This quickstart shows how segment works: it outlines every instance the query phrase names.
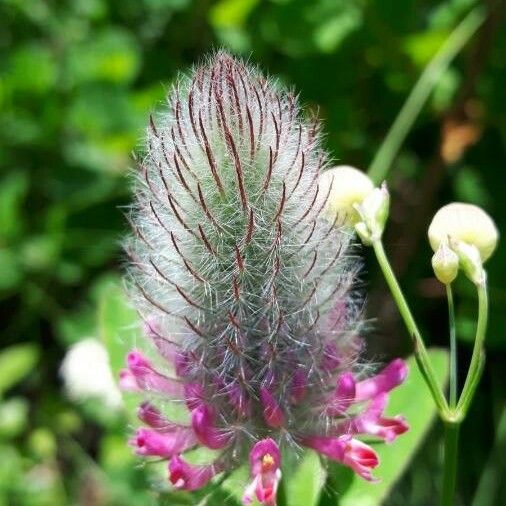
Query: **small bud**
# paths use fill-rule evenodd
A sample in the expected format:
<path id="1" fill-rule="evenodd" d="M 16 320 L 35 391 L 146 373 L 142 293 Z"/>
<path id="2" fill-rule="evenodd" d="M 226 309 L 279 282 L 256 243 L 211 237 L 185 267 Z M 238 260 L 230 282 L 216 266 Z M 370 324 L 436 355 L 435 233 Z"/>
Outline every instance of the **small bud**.
<path id="1" fill-rule="evenodd" d="M 365 245 L 369 245 L 376 240 L 381 238 L 388 215 L 390 198 L 385 181 L 380 188 L 373 189 L 365 198 L 361 204 L 355 204 L 355 208 L 360 216 L 361 221 L 355 224 L 355 229 Z"/>
<path id="2" fill-rule="evenodd" d="M 354 227 L 356 232 L 365 246 L 369 246 L 372 244 L 373 240 L 369 229 L 365 223 L 361 221 L 357 223 L 356 223 Z"/>
<path id="3" fill-rule="evenodd" d="M 432 266 L 437 279 L 444 284 L 451 284 L 457 276 L 459 268 L 459 256 L 443 241 L 432 258 Z"/>
<path id="4" fill-rule="evenodd" d="M 449 238 L 476 247 L 482 262 L 485 262 L 492 254 L 496 247 L 498 239 L 498 231 L 493 221 L 488 214 L 475 205 L 462 203 L 451 203 L 441 208 L 434 217 L 430 225 L 428 232 L 429 241 L 433 250 L 436 251 L 442 242 L 447 242 Z"/>
<path id="5" fill-rule="evenodd" d="M 363 201 L 359 208 L 360 215 L 374 234 L 378 233 L 382 233 L 388 216 L 390 199 L 389 193 L 385 182 L 384 181 L 380 188 L 375 188 Z"/>
<path id="6" fill-rule="evenodd" d="M 483 268 L 482 259 L 479 251 L 476 246 L 460 241 L 450 240 L 450 247 L 455 251 L 459 258 L 461 267 L 465 274 L 471 281 L 477 285 L 482 284 L 486 281 L 486 274 Z"/>
<path id="7" fill-rule="evenodd" d="M 331 186 L 330 194 L 327 202 L 326 209 L 327 213 L 334 218 L 337 213 L 343 216 L 352 225 L 358 222 L 361 218 L 354 206 L 362 203 L 365 198 L 373 191 L 374 185 L 367 175 L 359 170 L 349 166 L 342 165 L 326 171 L 319 178 L 319 185 L 322 194 L 326 194 L 326 190 Z"/>

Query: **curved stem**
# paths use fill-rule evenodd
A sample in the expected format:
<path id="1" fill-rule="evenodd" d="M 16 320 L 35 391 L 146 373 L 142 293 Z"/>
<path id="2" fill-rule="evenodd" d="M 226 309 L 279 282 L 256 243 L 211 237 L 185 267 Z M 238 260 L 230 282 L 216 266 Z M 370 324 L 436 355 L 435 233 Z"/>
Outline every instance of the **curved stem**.
<path id="1" fill-rule="evenodd" d="M 433 398 L 438 408 L 440 414 L 443 418 L 447 418 L 449 413 L 448 405 L 431 364 L 422 336 L 414 319 L 393 271 L 387 258 L 381 239 L 373 241 L 372 245 L 377 259 L 384 276 L 401 315 L 410 334 L 414 341 L 414 350 L 417 363 L 424 378 L 431 392 Z"/>
<path id="2" fill-rule="evenodd" d="M 401 146 L 412 127 L 421 110 L 441 76 L 455 57 L 463 48 L 485 19 L 485 14 L 482 7 L 478 6 L 469 13 L 453 31 L 433 58 L 423 71 L 387 134 L 387 135 L 377 152 L 368 170 L 368 175 L 374 182 L 378 183 L 384 180 Z"/>
<path id="3" fill-rule="evenodd" d="M 477 285 L 478 299 L 478 320 L 474 345 L 471 361 L 465 382 L 457 407 L 457 411 L 464 417 L 469 407 L 480 378 L 484 363 L 484 354 L 483 345 L 486 333 L 488 318 L 488 296 L 486 280 Z"/>
<path id="4" fill-rule="evenodd" d="M 456 423 L 445 421 L 444 446 L 444 458 L 443 481 L 443 487 L 441 499 L 441 506 L 454 506 L 455 502 L 455 490 L 457 470 L 458 454 L 458 444 L 460 423 Z"/>
<path id="5" fill-rule="evenodd" d="M 458 380 L 457 375 L 457 347 L 455 321 L 455 313 L 453 296 L 453 292 L 450 284 L 446 284 L 446 288 L 448 304 L 449 322 L 450 346 L 450 368 L 449 381 L 450 385 L 449 400 L 449 404 L 451 411 L 457 406 L 457 390 L 458 386 L 457 384 Z"/>

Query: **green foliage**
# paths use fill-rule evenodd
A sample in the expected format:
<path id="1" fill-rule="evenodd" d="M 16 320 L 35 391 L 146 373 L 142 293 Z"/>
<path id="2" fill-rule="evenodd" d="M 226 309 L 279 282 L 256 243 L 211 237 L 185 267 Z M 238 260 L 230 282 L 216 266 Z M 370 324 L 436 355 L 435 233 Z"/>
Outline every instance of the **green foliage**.
<path id="1" fill-rule="evenodd" d="M 23 344 L 12 346 L 3 350 L 0 355 L 0 396 L 15 385 L 33 370 L 39 358 L 39 351 L 37 346 L 33 344 Z"/>
<path id="2" fill-rule="evenodd" d="M 77 0 L 65 3 L 40 0 L 5 0 L 0 3 L 0 307 L 1 315 L 0 391 L 0 504 L 28 505 L 55 504 L 139 505 L 238 504 L 246 475 L 222 490 L 194 495 L 168 493 L 163 469 L 138 466 L 125 443 L 130 428 L 124 412 L 104 417 L 104 406 L 72 403 L 64 396 L 57 370 L 69 345 L 87 337 L 101 339 L 108 347 L 115 371 L 121 366 L 123 352 L 135 341 L 134 314 L 126 304 L 118 281 L 121 262 L 119 242 L 126 228 L 122 207 L 130 201 L 127 174 L 133 164 L 129 153 L 139 145 L 150 111 L 160 102 L 179 69 L 187 68 L 214 47 L 222 45 L 249 58 L 301 93 L 301 100 L 320 113 L 325 122 L 325 143 L 337 161 L 366 168 L 424 67 L 476 0 L 371 0 L 367 2 L 285 0 L 200 2 L 188 0 Z M 446 308 L 441 287 L 433 280 L 424 231 L 435 209 L 453 199 L 484 205 L 502 231 L 506 225 L 505 185 L 506 125 L 506 30 L 500 28 L 502 2 L 489 2 L 495 6 L 491 18 L 443 74 L 397 156 L 388 177 L 395 208 L 385 243 L 426 334 L 434 336 L 434 345 L 447 346 Z M 491 290 L 491 312 L 486 371 L 475 403 L 462 430 L 462 454 L 466 460 L 459 470 L 459 502 L 498 506 L 506 502 L 504 476 L 504 416 L 506 340 L 506 247 L 501 244 L 487 266 Z M 401 441 L 383 449 L 383 473 L 389 471 L 398 448 L 409 467 L 388 494 L 387 506 L 433 504 L 438 482 L 439 431 L 437 424 L 412 457 L 415 447 Z M 377 320 L 367 348 L 372 361 L 411 352 L 409 342 L 372 263 L 368 265 L 369 315 Z M 466 280 L 458 280 L 456 291 L 460 360 L 465 365 L 469 359 L 476 318 L 476 299 Z M 321 475 L 300 471 L 302 477 L 286 485 L 287 504 L 312 504 Z M 331 466 L 319 504 L 337 505 L 332 493 L 350 479 L 340 466 Z M 453 161 L 440 161 L 440 134 L 462 153 Z M 399 411 L 410 413 L 422 406 L 414 394 Z M 310 456 L 298 469 L 313 466 Z"/>

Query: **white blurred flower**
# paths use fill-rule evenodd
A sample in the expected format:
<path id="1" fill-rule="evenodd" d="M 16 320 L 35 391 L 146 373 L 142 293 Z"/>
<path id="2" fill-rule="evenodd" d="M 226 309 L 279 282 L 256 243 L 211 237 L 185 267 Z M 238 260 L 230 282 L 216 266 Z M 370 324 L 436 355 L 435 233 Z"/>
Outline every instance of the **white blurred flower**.
<path id="1" fill-rule="evenodd" d="M 61 364 L 60 371 L 69 398 L 75 401 L 81 401 L 92 398 L 99 399 L 108 407 L 115 410 L 122 406 L 122 397 L 112 373 L 108 353 L 106 349 L 97 339 L 87 338 L 71 346 L 67 352 Z"/>

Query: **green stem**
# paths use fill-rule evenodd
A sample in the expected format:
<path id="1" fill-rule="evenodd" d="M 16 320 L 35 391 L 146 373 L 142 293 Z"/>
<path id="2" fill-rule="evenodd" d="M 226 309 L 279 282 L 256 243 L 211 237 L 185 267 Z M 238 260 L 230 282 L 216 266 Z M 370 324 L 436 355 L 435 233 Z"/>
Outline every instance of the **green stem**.
<path id="1" fill-rule="evenodd" d="M 458 443 L 460 422 L 456 423 L 447 421 L 445 422 L 444 445 L 444 458 L 443 481 L 443 489 L 441 499 L 441 506 L 454 506 L 455 502 L 455 491 L 458 456 Z"/>
<path id="2" fill-rule="evenodd" d="M 477 285 L 478 299 L 478 320 L 474 345 L 471 361 L 468 372 L 460 398 L 457 407 L 457 411 L 463 418 L 467 412 L 480 378 L 484 363 L 484 352 L 483 345 L 486 333 L 488 318 L 488 296 L 486 280 Z"/>
<path id="3" fill-rule="evenodd" d="M 452 61 L 473 35 L 485 19 L 485 13 L 482 7 L 478 6 L 471 11 L 452 32 L 430 62 L 423 71 L 391 127 L 376 154 L 368 170 L 368 175 L 374 182 L 378 183 L 384 180 L 401 146 L 428 98 L 441 76 L 447 69 Z"/>
<path id="4" fill-rule="evenodd" d="M 433 398 L 438 408 L 440 414 L 443 418 L 447 417 L 449 412 L 448 405 L 431 364 L 423 339 L 414 319 L 386 255 L 381 239 L 379 239 L 374 241 L 372 245 L 381 269 L 402 317 L 409 332 L 414 341 L 414 350 L 417 363 L 431 392 Z"/>
<path id="5" fill-rule="evenodd" d="M 450 344 L 450 370 L 449 381 L 450 385 L 449 400 L 449 404 L 451 411 L 457 406 L 457 390 L 458 386 L 457 369 L 458 371 L 457 362 L 457 343 L 456 339 L 455 316 L 453 293 L 451 286 L 451 284 L 447 284 L 446 288 L 448 304 L 449 322 Z"/>

